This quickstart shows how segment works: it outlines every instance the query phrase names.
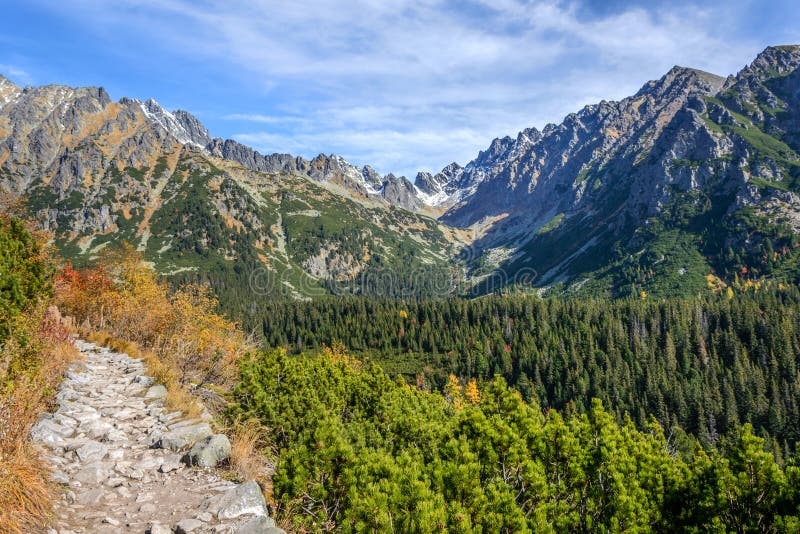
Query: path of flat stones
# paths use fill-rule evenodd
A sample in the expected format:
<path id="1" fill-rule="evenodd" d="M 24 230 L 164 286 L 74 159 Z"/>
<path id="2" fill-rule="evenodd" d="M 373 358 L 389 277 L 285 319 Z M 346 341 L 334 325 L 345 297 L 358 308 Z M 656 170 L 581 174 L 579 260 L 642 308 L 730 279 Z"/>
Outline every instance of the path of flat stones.
<path id="1" fill-rule="evenodd" d="M 220 470 L 188 467 L 181 462 L 182 452 L 212 433 L 206 421 L 185 418 L 181 412 L 166 413 L 163 403 L 164 389 L 146 376 L 144 362 L 90 343 L 75 341 L 84 358 L 71 366 L 57 393 L 57 411 L 42 417 L 31 432 L 33 439 L 44 449 L 44 456 L 54 467 L 53 479 L 62 486 L 62 497 L 55 507 L 56 521 L 49 534 L 134 532 L 155 534 L 182 533 L 283 533 L 269 516 L 262 494 L 254 481 L 238 484 L 222 479 Z"/>

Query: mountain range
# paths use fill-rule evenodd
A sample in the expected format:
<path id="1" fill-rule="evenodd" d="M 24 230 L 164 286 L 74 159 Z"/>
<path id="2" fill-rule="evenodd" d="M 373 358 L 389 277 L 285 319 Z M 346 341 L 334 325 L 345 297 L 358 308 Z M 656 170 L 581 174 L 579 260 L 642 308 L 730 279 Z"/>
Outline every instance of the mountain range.
<path id="1" fill-rule="evenodd" d="M 797 233 L 800 227 L 800 46 L 769 47 L 738 74 L 726 77 L 676 66 L 658 80 L 647 82 L 635 95 L 615 102 L 602 101 L 567 116 L 561 124 L 523 130 L 515 137 L 498 138 L 463 167 L 454 162 L 435 174 L 421 172 L 412 180 L 350 164 L 337 155 L 320 155 L 310 160 L 286 154 L 263 155 L 237 141 L 213 138 L 200 121 L 186 111 L 167 111 L 155 102 L 124 98 L 114 102 L 103 88 L 52 85 L 21 88 L 0 75 L 0 184 L 6 198 L 53 235 L 53 243 L 78 265 L 99 256 L 104 248 L 124 241 L 139 249 L 158 271 L 178 282 L 195 278 L 212 284 L 226 301 L 243 308 L 253 303 L 252 293 L 297 297 L 343 292 L 401 296 L 437 296 L 533 288 L 543 294 L 621 296 L 684 295 L 765 279 L 796 283 L 800 269 Z"/>

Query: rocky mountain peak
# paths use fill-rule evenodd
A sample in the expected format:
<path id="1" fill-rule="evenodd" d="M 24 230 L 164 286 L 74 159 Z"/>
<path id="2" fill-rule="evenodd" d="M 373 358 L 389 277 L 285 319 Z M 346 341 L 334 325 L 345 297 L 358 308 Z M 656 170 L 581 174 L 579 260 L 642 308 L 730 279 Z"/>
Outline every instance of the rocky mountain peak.
<path id="1" fill-rule="evenodd" d="M 660 79 L 647 82 L 633 97 L 646 96 L 651 96 L 658 99 L 671 99 L 681 94 L 685 95 L 694 94 L 715 94 L 725 84 L 726 78 L 697 69 L 683 67 L 675 65 Z"/>
<path id="2" fill-rule="evenodd" d="M 205 128 L 201 125 L 197 119 L 186 112 L 179 112 L 177 115 L 168 111 L 152 98 L 140 104 L 142 111 L 150 122 L 166 131 L 181 143 L 191 145 L 204 150 L 210 141 L 210 137 Z"/>
<path id="3" fill-rule="evenodd" d="M 767 48 L 759 54 L 753 62 L 740 73 L 740 76 L 757 75 L 761 77 L 768 78 L 784 75 L 793 72 L 800 67 L 800 45 L 786 45 L 782 46 L 772 46 Z"/>
<path id="4" fill-rule="evenodd" d="M 16 85 L 7 78 L 0 74 L 0 108 L 1 108 L 19 94 L 23 90 Z"/>
<path id="5" fill-rule="evenodd" d="M 177 110 L 172 113 L 195 144 L 204 147 L 211 143 L 212 139 L 206 127 L 194 116 L 188 112 L 183 110 Z"/>
<path id="6" fill-rule="evenodd" d="M 391 204 L 397 205 L 409 210 L 415 211 L 423 207 L 423 203 L 419 198 L 417 194 L 417 190 L 411 182 L 404 176 L 398 177 L 391 173 L 384 178 L 381 194 L 384 199 Z"/>
<path id="7" fill-rule="evenodd" d="M 4 76 L 5 75 L 0 74 L 0 88 L 4 88 L 13 89 L 17 91 L 21 91 L 21 88 L 12 82 L 11 80 Z"/>
<path id="8" fill-rule="evenodd" d="M 436 207 L 453 203 L 459 200 L 458 196 L 460 184 L 464 169 L 457 162 L 453 162 L 446 166 L 438 173 L 434 175 L 428 172 L 419 172 L 416 177 L 414 183 L 417 195 L 425 204 Z"/>
<path id="9" fill-rule="evenodd" d="M 383 181 L 381 176 L 370 165 L 365 165 L 362 169 L 362 176 L 366 184 L 375 190 L 379 190 L 382 186 Z"/>

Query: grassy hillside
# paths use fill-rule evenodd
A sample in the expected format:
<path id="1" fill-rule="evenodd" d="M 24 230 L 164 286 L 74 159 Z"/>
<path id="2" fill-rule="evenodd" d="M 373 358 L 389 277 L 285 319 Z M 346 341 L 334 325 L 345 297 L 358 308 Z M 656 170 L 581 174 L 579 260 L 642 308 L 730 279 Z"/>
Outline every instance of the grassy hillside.
<path id="1" fill-rule="evenodd" d="M 139 249 L 158 271 L 178 285 L 192 280 L 210 284 L 216 289 L 225 308 L 239 314 L 265 297 L 307 297 L 335 293 L 361 293 L 391 296 L 429 296 L 450 293 L 461 275 L 450 261 L 457 251 L 451 233 L 431 218 L 369 201 L 356 201 L 301 176 L 258 173 L 223 160 L 208 158 L 197 153 L 184 151 L 178 155 L 165 155 L 151 168 L 112 169 L 90 186 L 73 186 L 62 192 L 52 183 L 35 182 L 26 196 L 27 213 L 53 231 L 57 248 L 78 266 L 86 265 L 126 241 Z"/>

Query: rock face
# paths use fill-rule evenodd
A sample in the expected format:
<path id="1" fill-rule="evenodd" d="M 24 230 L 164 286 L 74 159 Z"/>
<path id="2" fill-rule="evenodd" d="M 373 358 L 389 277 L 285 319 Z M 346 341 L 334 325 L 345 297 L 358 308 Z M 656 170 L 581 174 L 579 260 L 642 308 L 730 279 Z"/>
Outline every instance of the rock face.
<path id="1" fill-rule="evenodd" d="M 7 171 L 0 178 L 6 178 L 6 185 L 21 193 L 44 171 L 46 184 L 55 178 L 61 190 L 68 191 L 74 183 L 89 180 L 97 180 L 97 175 L 113 167 L 121 171 L 128 167 L 140 168 L 158 158 L 161 154 L 179 151 L 183 148 L 226 159 L 256 171 L 270 173 L 289 173 L 304 176 L 315 181 L 336 184 L 360 196 L 413 210 L 419 209 L 423 205 L 412 185 L 404 177 L 401 192 L 397 185 L 400 181 L 392 175 L 381 177 L 371 166 L 357 167 L 338 156 L 321 154 L 311 160 L 284 154 L 263 155 L 235 141 L 212 138 L 205 126 L 194 116 L 184 110 L 168 111 L 152 99 L 143 102 L 126 98 L 113 103 L 103 88 L 73 88 L 56 85 L 21 89 L 4 77 L 0 81 L 0 162 Z M 387 182 L 392 189 L 386 195 L 383 189 Z M 112 228 L 112 222 L 106 218 L 107 227 Z"/>
<path id="2" fill-rule="evenodd" d="M 417 195 L 425 204 L 432 206 L 449 206 L 474 192 L 477 182 L 473 183 L 468 180 L 461 181 L 464 169 L 454 161 L 435 175 L 425 172 L 418 173 L 415 180 Z"/>
<path id="3" fill-rule="evenodd" d="M 420 209 L 423 205 L 422 201 L 418 198 L 413 185 L 410 181 L 403 176 L 399 177 L 389 174 L 386 178 L 382 187 L 381 196 L 391 204 L 397 205 L 412 211 Z"/>
<path id="4" fill-rule="evenodd" d="M 179 455 L 148 447 L 154 436 L 167 434 L 177 428 L 194 429 L 207 424 L 194 420 L 186 420 L 180 412 L 166 413 L 161 399 L 145 401 L 145 370 L 143 362 L 89 343 L 77 342 L 85 361 L 76 362 L 67 373 L 57 395 L 58 408 L 54 413 L 44 415 L 31 431 L 32 438 L 44 451 L 44 457 L 54 467 L 53 480 L 61 485 L 61 499 L 55 503 L 54 527 L 60 532 L 86 532 L 108 534 L 123 532 L 148 532 L 155 534 L 178 532 L 210 533 L 267 532 L 274 526 L 257 483 L 251 481 L 240 485 L 225 481 L 216 470 L 184 468 Z M 95 425 L 108 426 L 113 437 L 94 438 L 85 430 Z"/>
<path id="5" fill-rule="evenodd" d="M 693 98 L 716 94 L 725 82 L 724 78 L 695 70 L 676 67 L 659 80 L 649 82 L 635 95 L 618 102 L 604 102 L 586 107 L 578 113 L 568 115 L 561 125 L 548 124 L 541 132 L 533 128 L 520 132 L 516 139 L 509 137 L 494 140 L 491 146 L 465 167 L 459 180 L 473 185 L 475 191 L 468 199 L 448 211 L 443 218 L 454 225 L 467 226 L 484 218 L 506 213 L 524 212 L 531 219 L 555 209 L 568 208 L 590 197 L 574 184 L 581 173 L 608 165 L 631 165 L 630 157 L 640 155 L 652 148 L 674 117 Z"/>

